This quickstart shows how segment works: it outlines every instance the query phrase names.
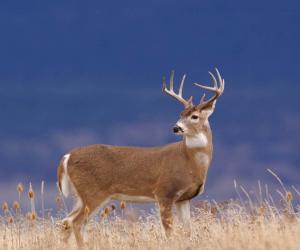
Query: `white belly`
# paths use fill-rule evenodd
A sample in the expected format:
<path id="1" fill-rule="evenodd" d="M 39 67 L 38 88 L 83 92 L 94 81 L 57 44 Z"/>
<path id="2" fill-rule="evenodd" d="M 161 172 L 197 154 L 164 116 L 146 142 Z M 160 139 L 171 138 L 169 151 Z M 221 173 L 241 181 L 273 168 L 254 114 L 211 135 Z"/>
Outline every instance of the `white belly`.
<path id="1" fill-rule="evenodd" d="M 144 196 L 133 196 L 121 194 L 115 194 L 110 198 L 121 201 L 134 202 L 138 202 L 142 203 L 149 202 L 155 202 L 155 200 L 153 198 Z"/>

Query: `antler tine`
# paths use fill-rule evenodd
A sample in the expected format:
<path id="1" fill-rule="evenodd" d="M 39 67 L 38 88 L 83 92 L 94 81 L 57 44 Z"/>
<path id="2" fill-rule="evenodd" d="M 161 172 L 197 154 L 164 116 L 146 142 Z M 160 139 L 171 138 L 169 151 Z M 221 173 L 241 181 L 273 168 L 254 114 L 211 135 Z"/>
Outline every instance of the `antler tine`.
<path id="1" fill-rule="evenodd" d="M 173 91 L 174 87 L 174 77 L 175 71 L 173 70 L 171 71 L 170 82 L 170 90 Z"/>
<path id="2" fill-rule="evenodd" d="M 225 80 L 223 79 L 222 78 L 217 68 L 215 68 L 215 69 L 217 73 L 220 84 L 221 94 L 223 93 L 225 85 Z"/>
<path id="3" fill-rule="evenodd" d="M 162 81 L 163 82 L 162 91 L 164 92 L 167 87 L 166 84 L 166 78 L 164 75 Z"/>
<path id="4" fill-rule="evenodd" d="M 197 86 L 206 90 L 212 91 L 216 94 L 208 100 L 206 101 L 204 101 L 205 97 L 203 95 L 200 102 L 200 105 L 205 106 L 216 100 L 222 94 L 224 90 L 225 81 L 222 78 L 217 68 L 215 68 L 217 74 L 218 80 L 217 82 L 217 80 L 213 73 L 209 72 L 208 72 L 212 78 L 214 86 L 212 87 L 207 86 L 196 83 L 193 83 Z M 218 81 L 219 83 L 220 86 L 218 86 Z"/>
<path id="5" fill-rule="evenodd" d="M 192 105 L 192 97 L 191 97 L 187 100 L 185 100 L 182 96 L 184 83 L 186 76 L 187 75 L 183 75 L 180 85 L 178 94 L 177 95 L 174 91 L 174 74 L 175 74 L 174 70 L 172 70 L 170 78 L 170 88 L 168 89 L 166 85 L 166 80 L 164 76 L 163 81 L 163 92 L 164 92 L 173 97 L 183 104 L 186 107 L 188 107 Z"/>
<path id="6" fill-rule="evenodd" d="M 205 97 L 205 93 L 204 93 L 201 98 L 200 100 L 200 104 L 204 103 Z"/>
<path id="7" fill-rule="evenodd" d="M 214 88 L 217 88 L 218 86 L 217 80 L 213 74 L 214 73 L 209 72 L 209 73 L 211 76 L 213 80 L 214 86 Z"/>
<path id="8" fill-rule="evenodd" d="M 182 96 L 184 83 L 185 82 L 186 74 L 184 74 L 182 78 L 179 90 L 179 95 Z"/>

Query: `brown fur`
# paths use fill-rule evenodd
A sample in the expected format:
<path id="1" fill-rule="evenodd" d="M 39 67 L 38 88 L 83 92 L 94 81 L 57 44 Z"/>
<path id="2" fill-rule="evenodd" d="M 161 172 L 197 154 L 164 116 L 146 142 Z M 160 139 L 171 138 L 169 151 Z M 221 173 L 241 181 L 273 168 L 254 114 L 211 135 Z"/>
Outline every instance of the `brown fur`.
<path id="1" fill-rule="evenodd" d="M 157 196 L 166 196 L 171 198 L 175 201 L 181 197 L 176 197 L 176 193 L 181 190 L 192 193 L 202 184 L 205 171 L 192 160 L 187 161 L 197 150 L 188 150 L 182 142 L 178 142 L 160 147 L 152 148 L 122 147 L 106 145 L 92 145 L 76 149 L 70 152 L 71 156 L 68 162 L 68 173 L 77 192 L 84 202 L 89 202 L 89 196 L 94 202 L 102 189 L 109 196 L 119 193 L 134 196 L 146 196 L 153 199 Z M 206 152 L 210 149 L 199 149 Z M 187 189 L 188 185 L 192 187 Z"/>

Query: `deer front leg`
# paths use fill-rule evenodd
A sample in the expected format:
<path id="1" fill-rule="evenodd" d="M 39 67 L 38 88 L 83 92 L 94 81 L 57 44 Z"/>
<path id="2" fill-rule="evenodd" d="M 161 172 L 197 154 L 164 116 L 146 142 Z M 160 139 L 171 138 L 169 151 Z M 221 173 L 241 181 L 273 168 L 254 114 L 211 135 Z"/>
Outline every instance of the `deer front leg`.
<path id="1" fill-rule="evenodd" d="M 176 210 L 177 216 L 179 220 L 179 221 L 183 226 L 185 232 L 189 237 L 191 234 L 191 224 L 190 219 L 191 221 L 190 210 L 190 202 L 191 201 L 188 200 L 184 201 L 176 202 Z"/>
<path id="2" fill-rule="evenodd" d="M 172 211 L 173 201 L 171 200 L 158 200 L 159 207 L 160 211 L 160 216 L 161 222 L 164 228 L 166 236 L 168 237 L 171 235 L 173 222 L 173 218 Z"/>

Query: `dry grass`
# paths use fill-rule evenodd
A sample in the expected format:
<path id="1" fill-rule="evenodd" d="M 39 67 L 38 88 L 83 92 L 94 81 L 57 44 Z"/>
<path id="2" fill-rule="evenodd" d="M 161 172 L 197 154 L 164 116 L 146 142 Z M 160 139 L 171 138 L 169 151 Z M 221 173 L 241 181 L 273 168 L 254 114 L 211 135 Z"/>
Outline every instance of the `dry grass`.
<path id="1" fill-rule="evenodd" d="M 212 201 L 204 201 L 194 204 L 192 220 L 192 235 L 189 237 L 184 234 L 180 226 L 175 222 L 173 236 L 168 239 L 164 238 L 156 211 L 140 218 L 129 208 L 124 204 L 103 209 L 94 219 L 90 221 L 86 229 L 86 249 L 92 249 L 215 249 L 299 249 L 300 243 L 300 213 L 293 205 L 293 194 L 299 196 L 299 192 L 294 188 L 293 193 L 282 186 L 282 191 L 277 190 L 280 200 L 278 204 L 274 205 L 274 200 L 267 190 L 262 191 L 259 184 L 260 190 L 256 200 L 247 193 L 245 189 L 236 185 L 237 193 L 241 200 L 230 201 L 219 203 Z M 61 214 L 65 212 L 62 208 L 55 218 L 43 210 L 37 214 L 35 210 L 34 192 L 31 186 L 28 193 L 28 199 L 31 206 L 30 213 L 22 213 L 19 201 L 14 202 L 11 207 L 6 202 L 2 204 L 2 214 L 0 224 L 0 249 L 71 249 L 76 249 L 75 241 L 73 236 L 67 246 L 61 242 L 60 235 L 62 228 L 60 224 Z M 58 207 L 63 208 L 63 201 L 59 195 L 57 202 Z M 19 185 L 17 189 L 20 197 L 25 189 Z M 246 201 L 242 200 L 242 196 L 246 197 Z"/>

